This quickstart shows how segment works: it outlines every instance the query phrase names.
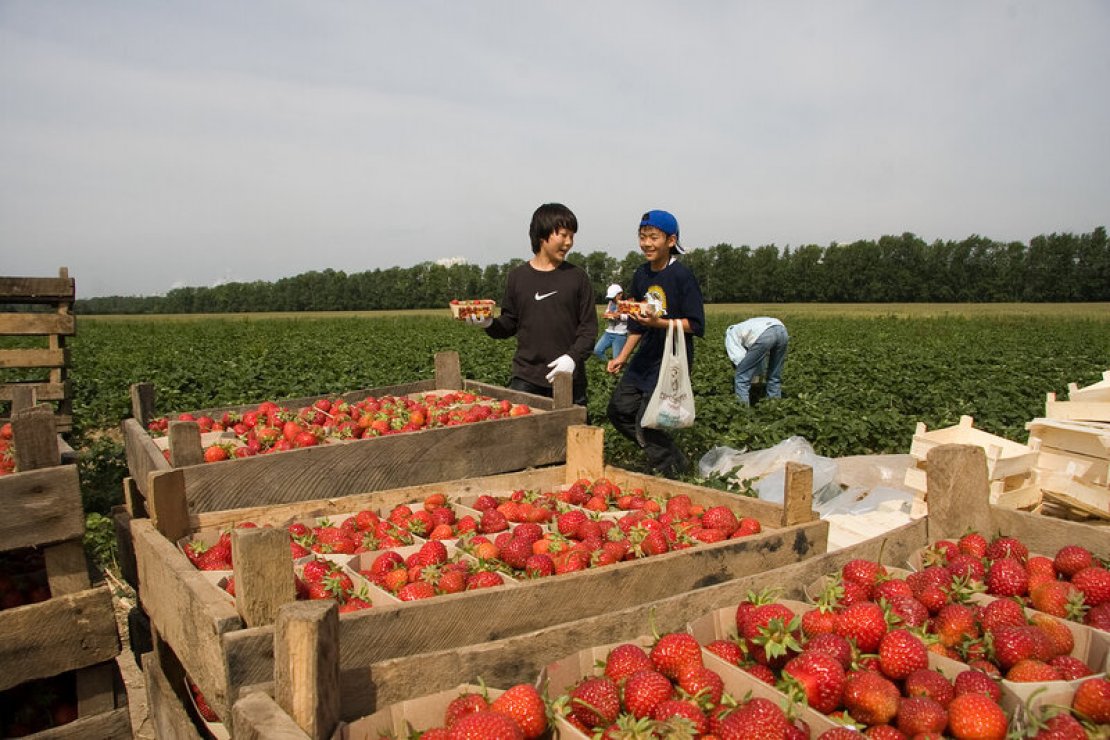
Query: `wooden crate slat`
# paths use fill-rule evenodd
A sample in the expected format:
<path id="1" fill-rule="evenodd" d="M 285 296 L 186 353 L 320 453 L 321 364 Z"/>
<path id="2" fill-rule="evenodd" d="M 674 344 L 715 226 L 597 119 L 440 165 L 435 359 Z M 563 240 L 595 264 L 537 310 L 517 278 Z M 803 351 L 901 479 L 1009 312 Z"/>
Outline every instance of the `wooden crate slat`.
<path id="1" fill-rule="evenodd" d="M 75 317 L 69 314 L 31 313 L 0 313 L 0 335 L 20 336 L 37 335 L 63 335 L 70 336 L 75 334 Z"/>
<path id="2" fill-rule="evenodd" d="M 180 665 L 172 666 L 165 665 L 170 661 L 160 657 L 157 647 L 154 652 L 145 653 L 141 659 L 148 706 L 148 713 L 153 725 L 156 737 L 171 740 L 205 740 L 208 736 L 200 733 L 185 706 L 185 702 L 189 700 L 185 693 L 184 677 Z"/>
<path id="3" fill-rule="evenodd" d="M 105 585 L 73 594 L 55 597 L 43 602 L 0 611 L 0 664 L 5 667 L 0 673 L 0 691 L 32 679 L 41 678 L 111 660 L 119 654 L 120 646 L 110 591 Z"/>
<path id="4" fill-rule="evenodd" d="M 263 494 L 266 502 L 276 505 L 400 486 L 471 477 L 558 463 L 565 459 L 567 426 L 585 422 L 585 408 L 572 408 L 517 417 L 327 445 L 183 468 L 189 507 L 192 513 L 240 508 L 257 504 Z M 160 450 L 148 469 L 158 469 L 162 458 Z M 142 488 L 141 469 L 130 472 Z"/>
<path id="5" fill-rule="evenodd" d="M 68 540 L 79 539 L 84 535 L 85 522 L 82 506 L 78 473 L 75 465 L 66 465 L 0 476 L 0 507 L 3 507 L 4 516 L 0 517 L 0 551 L 36 546 Z"/>
<path id="6" fill-rule="evenodd" d="M 65 367 L 69 362 L 69 351 L 65 349 L 47 349 L 24 348 L 20 349 L 0 349 L 0 368 L 58 368 Z"/>
<path id="7" fill-rule="evenodd" d="M 45 303 L 72 302 L 75 298 L 75 280 L 67 277 L 34 277 L 6 276 L 0 278 L 0 303 Z"/>
<path id="8" fill-rule="evenodd" d="M 150 520 L 133 520 L 131 524 L 142 604 L 158 634 L 176 649 L 182 664 L 217 712 L 225 713 L 228 706 L 226 697 L 227 673 L 226 662 L 221 650 L 219 635 L 230 630 L 242 629 L 243 622 L 231 604 L 220 596 L 174 545 L 154 529 Z"/>
<path id="9" fill-rule="evenodd" d="M 71 392 L 69 380 L 58 383 L 35 381 L 16 382 L 0 384 L 0 401 L 11 402 L 21 389 L 27 389 L 31 391 L 39 402 L 48 401 L 57 401 L 67 398 Z"/>
<path id="10" fill-rule="evenodd" d="M 129 708 L 125 706 L 108 712 L 80 718 L 70 723 L 34 734 L 31 740 L 87 740 L 92 737 L 101 740 L 128 740 L 133 737 Z"/>

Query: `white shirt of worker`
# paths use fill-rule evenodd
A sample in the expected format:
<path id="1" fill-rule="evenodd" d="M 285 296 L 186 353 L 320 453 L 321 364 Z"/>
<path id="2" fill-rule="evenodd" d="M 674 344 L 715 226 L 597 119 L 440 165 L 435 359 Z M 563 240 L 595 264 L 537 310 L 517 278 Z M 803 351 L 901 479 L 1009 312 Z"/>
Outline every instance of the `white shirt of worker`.
<path id="1" fill-rule="evenodd" d="M 726 332 L 725 341 L 726 351 L 733 365 L 739 365 L 750 347 L 761 334 L 772 326 L 784 326 L 780 320 L 769 317 L 755 317 L 729 327 Z"/>

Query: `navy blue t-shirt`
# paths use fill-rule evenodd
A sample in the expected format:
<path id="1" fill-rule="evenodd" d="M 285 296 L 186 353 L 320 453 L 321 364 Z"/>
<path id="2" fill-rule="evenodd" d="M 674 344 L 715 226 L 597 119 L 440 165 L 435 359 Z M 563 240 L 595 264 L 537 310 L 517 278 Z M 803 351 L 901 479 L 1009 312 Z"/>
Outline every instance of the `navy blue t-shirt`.
<path id="1" fill-rule="evenodd" d="M 690 325 L 690 332 L 685 335 L 688 362 L 692 369 L 694 354 L 692 336 L 704 337 L 705 320 L 703 299 L 697 279 L 685 265 L 673 259 L 664 269 L 658 272 L 652 271 L 649 263 L 642 264 L 634 273 L 630 293 L 639 301 L 649 301 L 660 307 L 663 317 L 674 319 L 687 319 Z M 636 387 L 648 393 L 654 390 L 666 343 L 666 329 L 649 329 L 634 321 L 629 321 L 629 333 L 642 334 L 641 339 L 628 365 L 625 377 Z"/>

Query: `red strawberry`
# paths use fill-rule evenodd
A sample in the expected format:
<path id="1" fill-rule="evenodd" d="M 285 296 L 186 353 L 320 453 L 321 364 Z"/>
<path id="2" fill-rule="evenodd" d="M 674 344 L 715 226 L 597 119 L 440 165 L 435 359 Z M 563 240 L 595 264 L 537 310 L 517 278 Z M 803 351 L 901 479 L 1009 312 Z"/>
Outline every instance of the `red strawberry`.
<path id="1" fill-rule="evenodd" d="M 790 654 L 799 650 L 796 635 L 800 628 L 800 621 L 791 609 L 779 603 L 759 605 L 747 613 L 741 637 L 745 638 L 748 654 L 759 663 L 783 665 Z"/>
<path id="2" fill-rule="evenodd" d="M 684 632 L 673 632 L 661 636 L 650 650 L 649 655 L 656 669 L 672 680 L 677 680 L 686 664 L 691 663 L 702 665 L 701 647 L 693 636 Z"/>
<path id="3" fill-rule="evenodd" d="M 949 679 L 939 672 L 931 669 L 919 669 L 906 677 L 903 686 L 904 695 L 908 697 L 927 697 L 932 699 L 943 707 L 947 705 L 955 695 L 955 690 Z"/>
<path id="4" fill-rule="evenodd" d="M 900 694 L 897 686 L 880 674 L 870 671 L 856 671 L 849 674 L 845 681 L 842 701 L 845 708 L 854 719 L 867 725 L 877 725 L 889 723 L 896 715 L 900 701 Z"/>
<path id="5" fill-rule="evenodd" d="M 996 599 L 983 606 L 978 615 L 980 624 L 984 632 L 990 632 L 1002 626 L 1021 626 L 1027 623 L 1024 610 L 1019 602 L 1014 599 L 1004 598 L 1006 599 Z"/>
<path id="6" fill-rule="evenodd" d="M 706 510 L 702 516 L 702 525 L 704 528 L 725 530 L 727 536 L 732 534 L 739 526 L 739 522 L 736 516 L 731 510 L 724 506 L 715 506 Z"/>
<path id="7" fill-rule="evenodd" d="M 843 580 L 861 583 L 869 587 L 873 587 L 881 577 L 887 574 L 886 568 L 877 562 L 865 559 L 853 559 L 843 565 L 841 572 Z"/>
<path id="8" fill-rule="evenodd" d="M 641 646 L 631 643 L 624 643 L 613 648 L 607 657 L 604 671 L 605 675 L 615 682 L 621 684 L 630 676 L 637 671 L 654 669 L 654 665 L 647 653 Z"/>
<path id="9" fill-rule="evenodd" d="M 912 628 L 923 627 L 928 621 L 930 613 L 927 607 L 915 597 L 896 597 L 889 602 L 891 612 L 901 626 Z"/>
<path id="10" fill-rule="evenodd" d="M 1048 660 L 1059 655 L 1066 655 L 1071 653 L 1075 647 L 1074 636 L 1064 621 L 1052 616 L 1041 614 L 1035 614 L 1031 620 L 1034 628 L 1047 637 L 1050 644 L 1049 654 L 1041 659 Z"/>
<path id="11" fill-rule="evenodd" d="M 547 709 L 544 701 L 533 685 L 521 683 L 512 687 L 491 703 L 490 710 L 511 717 L 523 732 L 525 740 L 533 740 L 541 736 L 547 729 Z"/>
<path id="12" fill-rule="evenodd" d="M 1012 558 L 1024 563 L 1028 557 L 1028 549 L 1024 544 L 1014 537 L 1000 536 L 991 541 L 986 550 L 985 555 L 987 559 L 992 561 L 1004 558 Z"/>
<path id="13" fill-rule="evenodd" d="M 419 580 L 404 585 L 397 593 L 397 598 L 403 601 L 411 601 L 429 598 L 435 596 L 434 586 L 425 581 Z"/>
<path id="14" fill-rule="evenodd" d="M 712 706 L 720 703 L 724 690 L 723 678 L 712 669 L 691 661 L 685 663 L 678 678 L 678 685 L 689 697 L 700 704 Z"/>
<path id="15" fill-rule="evenodd" d="M 959 553 L 951 558 L 947 567 L 951 577 L 961 577 L 969 580 L 980 581 L 984 581 L 986 570 L 981 559 L 969 554 L 963 553 Z"/>
<path id="16" fill-rule="evenodd" d="M 1058 670 L 1043 661 L 1032 659 L 1027 659 L 1018 662 L 1009 669 L 1006 674 L 1006 679 L 1015 682 L 1033 682 L 1061 680 L 1062 676 Z"/>
<path id="17" fill-rule="evenodd" d="M 637 718 L 649 717 L 656 705 L 671 698 L 674 692 L 672 684 L 667 677 L 655 670 L 648 669 L 636 671 L 628 677 L 623 689 L 623 701 L 625 710 Z"/>
<path id="18" fill-rule="evenodd" d="M 962 643 L 967 637 L 976 638 L 980 635 L 975 616 L 975 610 L 965 605 L 953 603 L 943 606 L 933 618 L 931 631 L 938 636 L 941 644 L 947 647 L 954 647 Z"/>
<path id="19" fill-rule="evenodd" d="M 1083 619 L 1084 624 L 1105 631 L 1110 632 L 1110 601 L 1109 601 L 1089 609 Z"/>
<path id="20" fill-rule="evenodd" d="M 504 581 L 498 573 L 486 570 L 480 570 L 466 577 L 466 590 L 473 590 L 494 587 L 503 585 Z"/>
<path id="21" fill-rule="evenodd" d="M 448 736 L 450 740 L 523 740 L 524 736 L 521 730 L 511 718 L 505 715 L 491 711 L 480 711 L 462 716 L 450 727 Z"/>
<path id="22" fill-rule="evenodd" d="M 1058 655 L 1047 662 L 1059 672 L 1063 680 L 1074 680 L 1092 675 L 1093 671 L 1088 665 L 1078 658 L 1070 655 Z"/>
<path id="23" fill-rule="evenodd" d="M 994 701 L 980 693 L 969 693 L 956 696 L 948 706 L 948 732 L 958 739 L 973 738 L 977 740 L 1005 740 L 1007 732 L 1008 719 L 1000 706 Z"/>
<path id="24" fill-rule="evenodd" d="M 835 633 L 818 635 L 808 641 L 805 645 L 805 652 L 813 651 L 824 652 L 837 659 L 845 670 L 850 669 L 853 659 L 853 647 L 847 639 Z"/>
<path id="25" fill-rule="evenodd" d="M 1110 601 L 1110 570 L 1097 566 L 1092 566 L 1078 571 L 1072 578 L 1072 583 L 1083 593 L 1086 606 L 1095 607 Z"/>
<path id="26" fill-rule="evenodd" d="M 993 561 L 986 575 L 985 583 L 990 594 L 1002 597 L 1015 596 L 1022 596 L 1027 593 L 1029 585 L 1029 576 L 1022 562 L 1014 558 L 1003 557 Z"/>
<path id="27" fill-rule="evenodd" d="M 928 667 L 928 652 L 923 641 L 907 630 L 899 629 L 890 632 L 883 636 L 879 646 L 879 657 L 881 670 L 888 677 L 895 680 L 904 679 L 916 670 Z"/>
<path id="28" fill-rule="evenodd" d="M 977 558 L 982 558 L 986 556 L 986 552 L 988 547 L 988 543 L 984 536 L 976 532 L 970 532 L 958 540 L 957 545 L 959 551 L 973 556 Z"/>
<path id="29" fill-rule="evenodd" d="M 687 700 L 670 699 L 659 703 L 652 712 L 651 718 L 659 724 L 660 728 L 672 728 L 676 731 L 674 736 L 681 736 L 677 731 L 680 726 L 686 733 L 693 733 L 691 737 L 699 737 L 705 734 L 709 725 L 708 719 L 703 711 L 693 701 Z"/>
<path id="30" fill-rule="evenodd" d="M 589 728 L 606 727 L 613 723 L 620 712 L 620 704 L 619 689 L 613 681 L 604 677 L 586 678 L 570 691 L 569 707 L 572 715 Z"/>
<path id="31" fill-rule="evenodd" d="M 1057 552 L 1053 561 L 1054 569 L 1065 578 L 1070 578 L 1080 571 L 1095 564 L 1094 557 L 1090 551 L 1080 545 L 1066 545 Z"/>
<path id="32" fill-rule="evenodd" d="M 908 737 L 931 733 L 938 736 L 944 732 L 948 721 L 948 714 L 944 707 L 933 699 L 926 697 L 904 698 L 900 703 L 897 715 L 897 728 Z"/>
<path id="33" fill-rule="evenodd" d="M 1110 724 L 1110 679 L 1103 677 L 1095 677 L 1085 681 L 1078 686 L 1072 701 L 1072 708 L 1095 724 Z"/>
<path id="34" fill-rule="evenodd" d="M 980 694 L 989 698 L 996 703 L 1001 700 L 1001 689 L 997 681 L 981 671 L 975 670 L 965 670 L 958 674 L 953 682 L 953 686 L 956 696 L 974 693 Z"/>
<path id="35" fill-rule="evenodd" d="M 1029 627 L 1025 626 L 1000 626 L 991 633 L 991 639 L 994 655 L 994 661 L 1003 671 L 1007 671 L 1019 662 L 1034 657 L 1037 648 L 1035 640 Z"/>
<path id="36" fill-rule="evenodd" d="M 715 640 L 705 645 L 705 649 L 717 656 L 731 665 L 738 665 L 743 659 L 743 651 L 737 642 L 730 640 Z"/>
<path id="37" fill-rule="evenodd" d="M 487 701 L 482 695 L 474 693 L 465 693 L 451 700 L 445 712 L 444 723 L 449 729 L 459 718 L 467 714 L 487 710 L 489 706 Z"/>
<path id="38" fill-rule="evenodd" d="M 809 706 L 827 715 L 839 706 L 845 682 L 845 671 L 841 664 L 835 657 L 824 652 L 808 650 L 789 661 L 783 668 L 783 676 L 788 689 L 792 686 L 799 687 Z M 787 675 L 793 680 L 786 680 Z"/>
<path id="39" fill-rule="evenodd" d="M 878 648 L 881 640 L 888 630 L 883 609 L 873 602 L 860 602 L 849 606 L 838 614 L 836 629 L 837 634 L 849 639 L 854 639 L 857 647 L 862 653 L 874 653 Z"/>
<path id="40" fill-rule="evenodd" d="M 720 723 L 717 734 L 721 740 L 782 740 L 790 735 L 792 726 L 782 709 L 770 700 L 762 698 L 753 698 L 730 714 Z"/>

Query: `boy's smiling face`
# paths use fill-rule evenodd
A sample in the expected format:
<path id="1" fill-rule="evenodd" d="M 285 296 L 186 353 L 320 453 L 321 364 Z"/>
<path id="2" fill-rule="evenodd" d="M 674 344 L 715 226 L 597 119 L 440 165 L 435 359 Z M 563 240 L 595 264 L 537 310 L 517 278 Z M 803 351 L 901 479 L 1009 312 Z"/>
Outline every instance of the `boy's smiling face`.
<path id="1" fill-rule="evenodd" d="M 575 233 L 566 228 L 560 228 L 554 232 L 545 240 L 541 241 L 539 252 L 549 262 L 556 265 L 561 264 L 565 259 L 567 254 L 573 247 Z"/>
<path id="2" fill-rule="evenodd" d="M 641 251 L 647 261 L 651 264 L 653 269 L 657 270 L 667 265 L 670 257 L 670 249 L 677 243 L 677 237 L 673 235 L 668 235 L 656 227 L 644 226 L 639 228 L 639 243 Z"/>

